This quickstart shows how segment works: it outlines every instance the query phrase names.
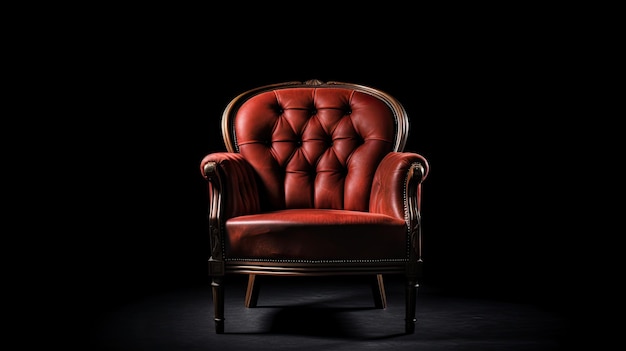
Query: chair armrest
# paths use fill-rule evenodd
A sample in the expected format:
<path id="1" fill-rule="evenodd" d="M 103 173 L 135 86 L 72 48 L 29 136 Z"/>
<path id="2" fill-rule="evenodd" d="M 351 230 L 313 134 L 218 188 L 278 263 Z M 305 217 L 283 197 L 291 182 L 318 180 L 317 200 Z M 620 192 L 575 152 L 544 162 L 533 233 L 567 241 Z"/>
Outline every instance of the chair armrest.
<path id="1" fill-rule="evenodd" d="M 210 211 L 220 211 L 211 214 L 221 220 L 225 220 L 231 217 L 260 212 L 260 205 L 259 192 L 257 186 L 256 173 L 249 163 L 239 153 L 223 152 L 217 152 L 205 156 L 200 163 L 200 169 L 203 176 L 208 181 L 209 199 L 209 203 Z"/>
<path id="2" fill-rule="evenodd" d="M 370 198 L 370 212 L 385 214 L 393 217 L 406 219 L 407 221 L 418 220 L 412 217 L 412 213 L 419 213 L 419 208 L 421 193 L 421 184 L 428 174 L 429 168 L 427 160 L 419 154 L 406 152 L 392 152 L 385 157 L 380 163 L 374 176 Z"/>

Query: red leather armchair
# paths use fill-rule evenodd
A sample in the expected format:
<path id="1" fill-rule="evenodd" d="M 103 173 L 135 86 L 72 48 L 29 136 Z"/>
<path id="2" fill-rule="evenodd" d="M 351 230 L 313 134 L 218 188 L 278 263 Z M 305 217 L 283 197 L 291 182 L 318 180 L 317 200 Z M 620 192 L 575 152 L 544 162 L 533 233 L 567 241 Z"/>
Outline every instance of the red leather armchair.
<path id="1" fill-rule="evenodd" d="M 234 98 L 223 111 L 222 133 L 227 151 L 208 154 L 201 160 L 200 169 L 208 185 L 208 213 L 210 245 L 209 272 L 211 276 L 216 333 L 224 333 L 224 295 L 223 278 L 230 274 L 247 274 L 249 279 L 244 305 L 255 308 L 258 296 L 257 275 L 300 276 L 341 275 L 372 275 L 374 304 L 379 308 L 386 308 L 383 274 L 402 274 L 407 278 L 405 333 L 414 333 L 417 285 L 422 265 L 420 202 L 421 186 L 429 171 L 428 161 L 421 154 L 403 151 L 408 133 L 409 121 L 403 106 L 393 97 L 377 89 L 357 84 L 312 80 L 305 82 L 287 82 L 252 89 Z"/>

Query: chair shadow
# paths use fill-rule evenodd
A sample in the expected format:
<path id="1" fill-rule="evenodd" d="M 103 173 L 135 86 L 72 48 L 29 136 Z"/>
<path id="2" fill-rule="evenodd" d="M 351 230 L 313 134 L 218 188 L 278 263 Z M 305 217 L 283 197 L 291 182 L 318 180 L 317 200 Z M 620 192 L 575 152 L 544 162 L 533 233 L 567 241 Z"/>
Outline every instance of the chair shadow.
<path id="1" fill-rule="evenodd" d="M 305 304 L 307 305 L 286 306 L 266 305 L 258 306 L 253 308 L 274 309 L 278 310 L 265 316 L 260 322 L 269 327 L 264 331 L 248 333 L 249 332 L 236 332 L 232 333 L 226 332 L 226 334 L 255 334 L 296 335 L 300 336 L 367 340 L 384 339 L 407 335 L 404 333 L 399 333 L 395 330 L 390 330 L 390 334 L 384 334 L 385 326 L 376 332 L 377 336 L 368 335 L 367 326 L 373 323 L 381 323 L 371 316 L 362 317 L 357 320 L 354 315 L 348 317 L 349 313 L 361 311 L 381 310 L 375 307 L 327 307 L 316 304 Z"/>

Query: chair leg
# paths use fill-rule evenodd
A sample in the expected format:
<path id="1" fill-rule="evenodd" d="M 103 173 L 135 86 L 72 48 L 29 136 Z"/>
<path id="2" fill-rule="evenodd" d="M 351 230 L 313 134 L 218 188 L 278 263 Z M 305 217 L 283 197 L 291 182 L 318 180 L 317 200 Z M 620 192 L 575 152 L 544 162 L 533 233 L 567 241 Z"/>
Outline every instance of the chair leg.
<path id="1" fill-rule="evenodd" d="M 217 334 L 224 334 L 224 288 L 222 282 L 222 277 L 214 277 L 211 284 L 212 288 L 213 298 L 214 312 L 215 330 Z"/>
<path id="2" fill-rule="evenodd" d="M 407 281 L 406 291 L 405 293 L 406 299 L 405 326 L 405 330 L 406 334 L 413 334 L 415 330 L 416 318 L 416 309 L 417 287 L 418 289 L 417 279 L 413 278 L 408 278 Z"/>
<path id="3" fill-rule="evenodd" d="M 374 299 L 375 306 L 376 308 L 385 309 L 387 306 L 386 296 L 384 284 L 383 279 L 383 274 L 377 274 L 371 284 L 372 291 Z"/>
<path id="4" fill-rule="evenodd" d="M 260 287 L 258 282 L 256 282 L 256 274 L 250 274 L 249 276 L 246 294 L 245 299 L 245 307 L 251 308 L 257 306 L 258 296 Z"/>

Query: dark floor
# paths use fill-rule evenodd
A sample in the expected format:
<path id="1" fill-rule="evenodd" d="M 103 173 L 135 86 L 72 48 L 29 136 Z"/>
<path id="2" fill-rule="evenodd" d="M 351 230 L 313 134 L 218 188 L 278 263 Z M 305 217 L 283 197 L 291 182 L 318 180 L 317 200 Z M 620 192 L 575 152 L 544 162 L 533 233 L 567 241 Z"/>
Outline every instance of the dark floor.
<path id="1" fill-rule="evenodd" d="M 415 334 L 404 335 L 404 303 L 403 282 L 397 277 L 386 278 L 388 308 L 374 309 L 371 291 L 365 280 L 357 278 L 310 278 L 296 277 L 266 278 L 260 294 L 257 308 L 244 308 L 245 278 L 231 277 L 226 283 L 225 334 L 215 334 L 210 286 L 206 285 L 157 293 L 113 306 L 82 326 L 87 330 L 79 346 L 87 350 L 284 350 L 289 349 L 310 350 L 389 350 L 393 349 L 430 350 L 561 350 L 572 344 L 569 320 L 558 310 L 538 304 L 494 298 L 463 297 L 427 288 L 420 288 L 418 295 L 417 317 L 418 321 Z"/>

